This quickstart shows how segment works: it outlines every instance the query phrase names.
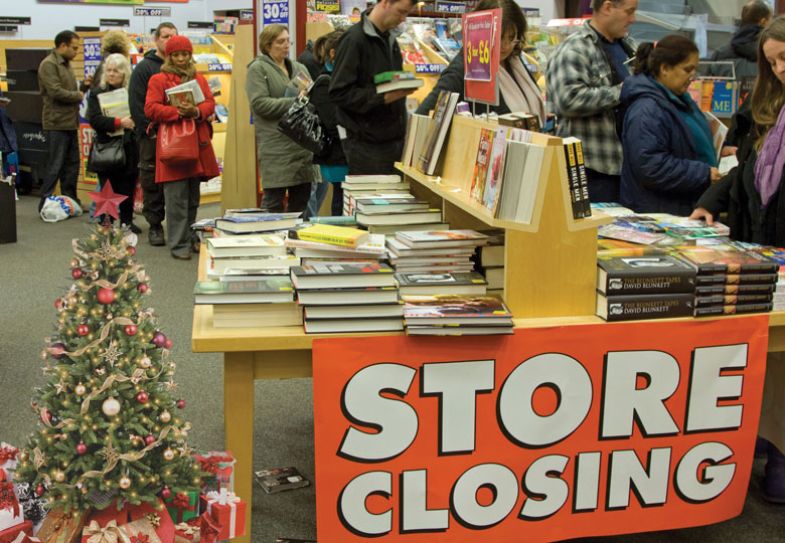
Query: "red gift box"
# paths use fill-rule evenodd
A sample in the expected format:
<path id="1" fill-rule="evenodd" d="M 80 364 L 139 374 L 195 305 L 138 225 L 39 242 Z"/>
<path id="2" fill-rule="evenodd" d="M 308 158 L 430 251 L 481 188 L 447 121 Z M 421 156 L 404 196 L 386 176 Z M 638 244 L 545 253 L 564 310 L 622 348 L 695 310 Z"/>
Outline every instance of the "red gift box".
<path id="1" fill-rule="evenodd" d="M 201 470 L 209 474 L 215 478 L 215 485 L 218 487 L 209 488 L 209 490 L 219 490 L 225 488 L 230 492 L 234 490 L 233 486 L 234 478 L 234 467 L 236 460 L 230 451 L 212 451 L 202 455 L 197 454 L 193 457 L 199 462 Z"/>
<path id="2" fill-rule="evenodd" d="M 216 542 L 221 529 L 219 525 L 215 521 L 208 513 L 204 513 L 199 517 L 200 527 L 200 543 L 214 543 Z"/>
<path id="3" fill-rule="evenodd" d="M 199 518 L 187 523 L 180 523 L 175 525 L 175 543 L 199 541 L 201 520 Z"/>
<path id="4" fill-rule="evenodd" d="M 40 539 L 36 537 L 33 537 L 24 532 L 20 532 L 17 537 L 12 543 L 41 543 Z"/>
<path id="5" fill-rule="evenodd" d="M 220 526 L 220 531 L 218 536 L 218 540 L 224 540 L 239 537 L 245 534 L 246 505 L 239 497 L 223 488 L 220 492 L 209 492 L 202 497 L 205 505 L 205 510 Z"/>
<path id="6" fill-rule="evenodd" d="M 110 521 L 114 520 L 119 527 L 129 523 L 146 517 L 154 520 L 153 524 L 157 535 L 161 541 L 169 542 L 174 540 L 174 525 L 166 510 L 159 500 L 160 510 L 145 502 L 139 505 L 132 505 L 128 504 L 120 511 L 116 510 L 115 503 L 103 510 L 93 512 L 87 520 L 86 525 L 89 525 L 91 521 L 95 521 L 102 527 L 107 525 Z M 87 542 L 84 535 L 81 543 Z"/>
<path id="7" fill-rule="evenodd" d="M 32 535 L 33 523 L 30 521 L 25 521 L 17 525 L 0 531 L 0 543 L 14 543 L 20 534 Z"/>

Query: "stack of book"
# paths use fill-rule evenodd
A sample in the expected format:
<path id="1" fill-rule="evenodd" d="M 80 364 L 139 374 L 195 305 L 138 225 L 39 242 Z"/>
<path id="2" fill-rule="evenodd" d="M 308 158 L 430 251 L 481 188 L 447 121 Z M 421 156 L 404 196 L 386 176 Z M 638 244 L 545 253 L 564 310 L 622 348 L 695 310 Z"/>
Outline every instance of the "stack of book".
<path id="1" fill-rule="evenodd" d="M 618 321 L 693 316 L 696 279 L 696 270 L 685 261 L 670 255 L 647 255 L 645 256 L 602 256 L 598 257 L 597 295 L 596 314 L 607 321 Z"/>
<path id="2" fill-rule="evenodd" d="M 358 332 L 399 331 L 403 329 L 402 308 L 398 300 L 398 292 L 392 268 L 379 262 L 336 262 L 308 265 L 292 268 L 291 277 L 296 293 L 298 302 L 304 309 L 304 324 L 306 333 L 333 333 Z"/>
<path id="3" fill-rule="evenodd" d="M 215 236 L 230 236 L 242 234 L 283 231 L 303 222 L 300 218 L 301 212 L 276 214 L 265 212 L 258 208 L 228 209 L 222 217 L 215 220 Z"/>
<path id="4" fill-rule="evenodd" d="M 396 273 L 395 276 L 401 296 L 441 295 L 446 294 L 453 295 L 482 296 L 487 294 L 487 282 L 481 274 L 473 271 L 468 272 L 420 273 Z"/>
<path id="5" fill-rule="evenodd" d="M 404 317 L 407 335 L 484 335 L 511 334 L 513 330 L 512 314 L 500 298 L 492 296 L 435 295 L 431 296 L 406 296 L 402 298 L 404 302 Z"/>
<path id="6" fill-rule="evenodd" d="M 759 253 L 752 251 L 730 250 L 725 246 L 721 249 L 709 246 L 678 247 L 678 254 L 696 271 L 695 306 L 694 316 L 728 315 L 746 313 L 769 312 L 773 307 L 772 300 L 778 279 L 779 263 Z"/>
<path id="7" fill-rule="evenodd" d="M 355 209 L 355 202 L 354 201 L 357 197 L 371 195 L 374 193 L 380 193 L 391 194 L 403 193 L 411 197 L 409 190 L 410 186 L 408 182 L 403 180 L 400 175 L 383 175 L 347 175 L 342 183 L 344 202 L 343 215 L 354 215 Z"/>
<path id="8" fill-rule="evenodd" d="M 504 267 L 505 261 L 504 230 L 498 231 L 488 231 L 483 233 L 489 236 L 487 245 L 477 247 L 476 256 L 478 268 L 486 279 L 488 284 L 488 294 L 493 295 L 503 296 L 504 286 Z"/>
<path id="9" fill-rule="evenodd" d="M 397 232 L 394 237 L 387 240 L 390 262 L 398 273 L 429 273 L 452 272 L 468 272 L 474 270 L 474 264 L 471 259 L 477 247 L 485 245 L 489 237 L 472 230 L 423 230 L 421 231 L 405 231 Z"/>
<path id="10" fill-rule="evenodd" d="M 363 262 L 377 261 L 386 259 L 387 255 L 385 244 L 385 236 L 380 234 L 370 234 L 364 231 L 351 228 L 330 225 L 318 224 L 313 226 L 291 231 L 284 244 L 300 259 L 302 265 L 308 265 L 320 263 L 346 262 L 350 261 Z M 360 232 L 361 236 L 356 236 L 353 231 Z"/>
<path id="11" fill-rule="evenodd" d="M 207 276 L 212 279 L 219 279 L 228 275 L 240 276 L 255 275 L 279 275 L 288 276 L 288 271 L 291 266 L 298 265 L 300 261 L 298 257 L 287 253 L 283 235 L 277 234 L 265 234 L 263 235 L 253 235 L 211 238 L 207 239 L 206 244 L 209 260 Z"/>

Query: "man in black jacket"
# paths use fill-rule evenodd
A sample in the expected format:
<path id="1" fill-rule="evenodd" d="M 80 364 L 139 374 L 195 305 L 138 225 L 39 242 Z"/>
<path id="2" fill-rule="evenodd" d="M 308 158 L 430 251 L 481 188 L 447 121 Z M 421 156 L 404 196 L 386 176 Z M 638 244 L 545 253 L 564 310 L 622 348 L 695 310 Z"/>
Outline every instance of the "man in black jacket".
<path id="1" fill-rule="evenodd" d="M 344 35 L 337 50 L 329 92 L 330 97 L 338 108 L 337 115 L 338 123 L 347 132 L 343 144 L 349 167 L 349 174 L 395 174 L 394 162 L 400 160 L 406 128 L 406 114 L 405 99 L 413 90 L 396 90 L 381 95 L 376 93 L 374 76 L 381 72 L 402 70 L 402 56 L 393 30 L 406 19 L 414 4 L 413 0 L 380 0 L 370 11 L 362 14 L 360 22 L 352 26 Z"/>
<path id="2" fill-rule="evenodd" d="M 144 114 L 144 109 L 149 79 L 159 72 L 165 57 L 165 45 L 169 38 L 177 34 L 177 29 L 174 24 L 167 22 L 160 23 L 154 33 L 156 49 L 146 53 L 142 61 L 140 61 L 132 73 L 129 85 L 129 103 L 131 116 L 135 124 L 139 150 L 139 179 L 143 190 L 144 216 L 150 226 L 148 237 L 150 244 L 156 246 L 165 246 L 165 239 L 162 224 L 164 217 L 165 205 L 163 187 L 155 183 L 156 145 L 155 134 L 148 135 L 147 132 L 150 122 Z"/>

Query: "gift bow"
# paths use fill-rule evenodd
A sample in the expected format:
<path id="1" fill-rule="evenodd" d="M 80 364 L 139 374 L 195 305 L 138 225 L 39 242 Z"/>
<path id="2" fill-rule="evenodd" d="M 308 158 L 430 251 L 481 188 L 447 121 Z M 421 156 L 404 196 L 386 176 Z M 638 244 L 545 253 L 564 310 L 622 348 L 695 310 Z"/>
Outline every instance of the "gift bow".
<path id="1" fill-rule="evenodd" d="M 200 464 L 202 470 L 209 473 L 216 474 L 223 467 L 219 464 L 226 463 L 232 463 L 236 460 L 231 455 L 227 454 L 213 454 L 209 456 L 196 455 L 196 459 Z"/>
<path id="2" fill-rule="evenodd" d="M 239 503 L 242 500 L 232 492 L 228 491 L 226 488 L 222 488 L 220 492 L 216 491 L 211 491 L 206 494 L 207 501 L 211 504 L 216 503 L 222 505 L 231 505 Z"/>
<path id="3" fill-rule="evenodd" d="M 184 520 L 183 517 L 185 511 L 194 511 L 196 508 L 196 506 L 190 504 L 190 497 L 186 494 L 177 494 L 170 503 L 170 505 L 178 510 L 177 516 L 180 521 Z"/>
<path id="4" fill-rule="evenodd" d="M 200 539 L 201 543 L 211 543 L 215 542 L 220 531 L 220 525 L 207 513 L 203 513 L 200 517 Z"/>
<path id="5" fill-rule="evenodd" d="M 188 536 L 193 535 L 199 532 L 200 530 L 199 526 L 183 522 L 182 522 L 174 526 L 176 531 Z"/>
<path id="6" fill-rule="evenodd" d="M 8 509 L 12 511 L 14 517 L 20 516 L 20 507 L 19 502 L 15 493 L 13 483 L 9 482 L 0 482 L 0 511 Z"/>
<path id="7" fill-rule="evenodd" d="M 87 528 L 84 529 L 83 535 L 88 536 L 86 543 L 130 543 L 126 535 L 120 529 L 117 524 L 116 520 L 111 520 L 102 528 L 97 521 L 92 520 Z"/>

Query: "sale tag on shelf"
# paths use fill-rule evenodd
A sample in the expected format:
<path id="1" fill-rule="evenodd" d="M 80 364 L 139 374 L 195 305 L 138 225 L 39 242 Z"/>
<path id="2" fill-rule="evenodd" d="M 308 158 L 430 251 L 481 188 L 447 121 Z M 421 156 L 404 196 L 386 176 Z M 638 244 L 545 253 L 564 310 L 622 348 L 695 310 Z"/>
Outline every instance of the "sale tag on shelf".
<path id="1" fill-rule="evenodd" d="M 465 95 L 469 100 L 494 105 L 498 105 L 498 91 L 496 77 L 499 68 L 501 40 L 501 9 L 474 12 L 463 15 L 464 57 L 465 81 Z"/>

